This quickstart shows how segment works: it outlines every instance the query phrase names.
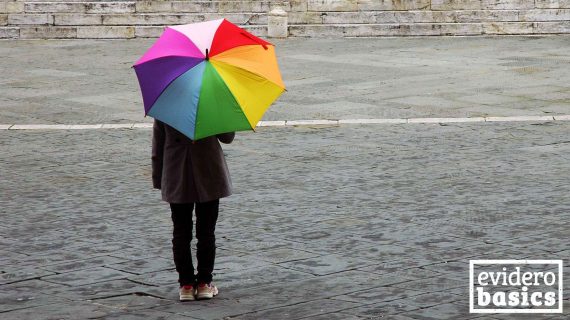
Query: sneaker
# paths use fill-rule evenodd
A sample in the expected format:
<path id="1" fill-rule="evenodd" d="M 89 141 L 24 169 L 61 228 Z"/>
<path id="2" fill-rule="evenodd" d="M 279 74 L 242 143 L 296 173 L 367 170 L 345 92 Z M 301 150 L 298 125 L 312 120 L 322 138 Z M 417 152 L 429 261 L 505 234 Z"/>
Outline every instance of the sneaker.
<path id="1" fill-rule="evenodd" d="M 191 301 L 195 300 L 196 291 L 193 285 L 185 285 L 181 287 L 180 288 L 179 293 L 180 301 Z"/>
<path id="2" fill-rule="evenodd" d="M 197 299 L 210 299 L 217 295 L 218 291 L 217 287 L 211 284 L 204 283 L 200 283 L 198 286 L 196 296 Z"/>

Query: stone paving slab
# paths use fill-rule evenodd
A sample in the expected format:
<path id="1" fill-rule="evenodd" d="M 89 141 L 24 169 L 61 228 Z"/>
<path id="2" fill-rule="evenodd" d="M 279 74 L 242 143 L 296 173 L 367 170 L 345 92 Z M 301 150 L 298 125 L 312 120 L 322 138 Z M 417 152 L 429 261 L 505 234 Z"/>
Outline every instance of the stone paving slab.
<path id="1" fill-rule="evenodd" d="M 56 303 L 69 303 L 69 300 L 59 297 L 55 297 L 46 295 L 31 291 L 25 293 L 15 294 L 15 292 L 8 292 L 0 294 L 0 313 L 12 312 L 16 310 L 26 309 Z"/>
<path id="2" fill-rule="evenodd" d="M 224 283 L 225 288 L 259 287 L 262 286 L 282 283 L 292 281 L 315 278 L 313 275 L 273 265 L 269 265 L 253 269 L 243 270 L 237 270 L 226 272 L 222 272 L 216 271 L 214 276 L 217 278 L 220 283 Z"/>
<path id="3" fill-rule="evenodd" d="M 80 285 L 106 281 L 111 280 L 116 280 L 126 278 L 129 274 L 108 268 L 102 267 L 96 267 L 96 268 L 73 271 L 59 274 L 55 275 L 47 276 L 42 277 L 43 280 L 50 282 L 68 285 L 71 286 L 78 286 Z"/>
<path id="4" fill-rule="evenodd" d="M 336 273 L 346 270 L 352 270 L 361 267 L 367 266 L 375 263 L 376 262 L 355 258 L 348 259 L 338 255 L 331 254 L 329 255 L 325 255 L 314 258 L 310 258 L 281 263 L 279 265 L 289 268 L 309 273 L 315 275 L 324 275 Z"/>
<path id="5" fill-rule="evenodd" d="M 413 318 L 404 317 L 399 315 L 402 313 L 419 309 L 419 307 L 414 305 L 409 304 L 401 300 L 397 300 L 395 301 L 369 304 L 362 306 L 354 308 L 343 310 L 343 314 L 349 315 L 354 317 L 358 317 L 358 319 L 381 319 L 385 318 L 394 319 L 400 319 L 399 316 L 403 320 Z"/>
<path id="6" fill-rule="evenodd" d="M 300 250 L 294 250 L 287 248 L 278 248 L 273 250 L 263 252 L 259 257 L 260 260 L 268 261 L 272 263 L 278 263 L 291 261 L 302 260 L 302 259 L 315 257 L 317 254 Z"/>
<path id="7" fill-rule="evenodd" d="M 54 303 L 32 308 L 18 310 L 11 312 L 2 314 L 2 318 L 8 320 L 35 319 L 41 320 L 62 319 L 81 319 L 98 318 L 110 316 L 119 312 L 119 311 L 94 303 L 86 302 L 75 302 L 71 303 Z"/>
<path id="8" fill-rule="evenodd" d="M 107 268 L 115 269 L 116 270 L 136 274 L 145 274 L 158 271 L 167 270 L 172 270 L 172 263 L 171 259 L 169 259 L 158 257 L 152 257 L 138 260 L 132 260 L 125 262 L 114 264 L 107 265 Z"/>
<path id="9" fill-rule="evenodd" d="M 174 303 L 174 302 L 166 299 L 158 298 L 150 296 L 138 295 L 125 295 L 110 297 L 102 298 L 94 300 L 95 304 L 113 309 L 127 311 L 137 311 L 157 307 Z"/>
<path id="10" fill-rule="evenodd" d="M 433 293 L 427 288 L 425 289 L 420 286 L 415 286 L 416 289 L 410 288 L 401 288 L 394 286 L 384 286 L 365 290 L 358 290 L 354 292 L 334 297 L 337 300 L 357 302 L 366 303 L 366 304 L 375 305 L 381 304 L 385 302 L 390 302 L 396 300 L 408 300 L 413 297 L 428 292 Z"/>
<path id="11" fill-rule="evenodd" d="M 452 319 L 468 319 L 479 318 L 483 316 L 480 314 L 469 314 L 468 307 L 450 303 L 444 303 L 446 304 L 441 304 L 427 308 L 403 313 L 404 316 L 407 316 L 413 319 L 428 320 L 428 319 L 433 320 L 439 319 L 443 320 Z"/>
<path id="12" fill-rule="evenodd" d="M 8 284 L 26 280 L 40 278 L 38 277 L 44 276 L 55 275 L 55 273 L 43 270 L 39 270 L 32 268 L 15 268 L 12 264 L 11 268 L 3 268 L 3 272 L 0 275 L 0 284 Z"/>
<path id="13" fill-rule="evenodd" d="M 333 312 L 335 313 L 330 313 L 318 315 L 313 315 L 304 319 L 323 320 L 354 320 L 363 319 L 363 318 L 352 315 L 346 314 L 347 313 Z"/>
<path id="14" fill-rule="evenodd" d="M 70 287 L 68 286 L 56 288 L 50 291 L 51 294 L 71 300 L 86 301 L 84 300 L 102 299 L 110 297 L 125 295 L 134 295 L 134 294 L 147 292 L 155 288 L 155 286 L 141 283 L 134 281 L 119 279 L 87 284 L 82 284 Z"/>
<path id="15" fill-rule="evenodd" d="M 153 310 L 135 311 L 126 310 L 121 312 L 114 313 L 110 315 L 105 315 L 104 319 L 130 320 L 188 320 L 197 319 L 191 317 L 179 315 L 174 315 L 170 313 L 155 311 Z"/>
<path id="16" fill-rule="evenodd" d="M 357 304 L 347 301 L 341 301 L 329 299 L 324 299 L 322 300 L 317 300 L 296 304 L 290 306 L 277 308 L 268 310 L 250 313 L 242 316 L 234 317 L 229 317 L 228 319 L 252 320 L 257 319 L 261 320 L 264 319 L 273 319 L 278 320 L 310 318 L 324 312 L 334 312 L 355 306 Z"/>
<path id="17" fill-rule="evenodd" d="M 59 264 L 56 264 L 44 267 L 43 269 L 50 271 L 61 273 L 78 270 L 85 269 L 89 269 L 94 267 L 105 266 L 105 265 L 127 261 L 127 260 L 109 256 L 102 256 L 83 260 L 78 260 L 74 262 L 67 262 Z"/>

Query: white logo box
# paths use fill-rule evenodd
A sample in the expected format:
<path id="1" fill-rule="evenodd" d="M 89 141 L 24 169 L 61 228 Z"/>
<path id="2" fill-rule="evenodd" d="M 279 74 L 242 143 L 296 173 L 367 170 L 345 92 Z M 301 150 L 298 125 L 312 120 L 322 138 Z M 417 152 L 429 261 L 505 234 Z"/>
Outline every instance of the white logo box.
<path id="1" fill-rule="evenodd" d="M 469 273 L 469 297 L 470 301 L 469 303 L 470 313 L 547 313 L 563 313 L 563 260 L 470 260 Z M 557 301 L 558 307 L 557 309 L 539 309 L 541 308 L 527 309 L 517 308 L 511 309 L 503 308 L 499 309 L 483 308 L 478 309 L 474 307 L 474 265 L 493 265 L 501 265 L 509 264 L 516 265 L 521 265 L 544 264 L 557 265 L 558 269 L 558 297 Z"/>

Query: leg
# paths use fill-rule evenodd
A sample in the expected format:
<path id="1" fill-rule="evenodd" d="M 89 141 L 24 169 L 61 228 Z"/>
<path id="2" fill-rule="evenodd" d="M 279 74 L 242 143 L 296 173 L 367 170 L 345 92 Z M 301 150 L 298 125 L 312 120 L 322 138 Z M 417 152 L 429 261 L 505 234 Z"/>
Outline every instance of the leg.
<path id="1" fill-rule="evenodd" d="M 210 202 L 198 203 L 196 205 L 196 227 L 197 249 L 197 258 L 198 264 L 197 268 L 198 272 L 197 279 L 198 282 L 210 283 L 212 280 L 212 273 L 214 268 L 215 254 L 216 249 L 215 242 L 215 228 L 218 216 L 219 200 L 215 200 Z"/>
<path id="2" fill-rule="evenodd" d="M 180 286 L 189 285 L 194 285 L 195 283 L 194 268 L 192 262 L 190 244 L 192 237 L 192 233 L 193 223 L 192 219 L 193 203 L 188 203 L 184 204 L 170 204 L 172 213 L 173 227 L 173 237 L 172 242 L 173 256 L 176 268 L 179 275 L 179 280 Z"/>

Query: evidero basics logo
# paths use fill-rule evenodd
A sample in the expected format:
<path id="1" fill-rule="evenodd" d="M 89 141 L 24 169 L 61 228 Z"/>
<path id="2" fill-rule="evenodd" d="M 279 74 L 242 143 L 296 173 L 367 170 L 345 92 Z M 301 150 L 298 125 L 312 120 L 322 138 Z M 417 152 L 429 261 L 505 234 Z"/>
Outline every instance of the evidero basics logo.
<path id="1" fill-rule="evenodd" d="M 470 313 L 562 313 L 563 303 L 563 265 L 562 260 L 470 260 Z"/>

